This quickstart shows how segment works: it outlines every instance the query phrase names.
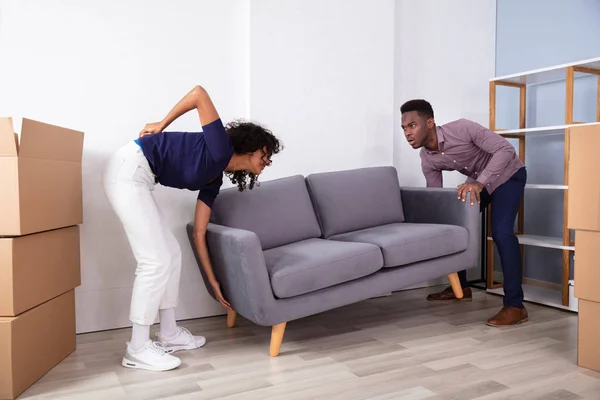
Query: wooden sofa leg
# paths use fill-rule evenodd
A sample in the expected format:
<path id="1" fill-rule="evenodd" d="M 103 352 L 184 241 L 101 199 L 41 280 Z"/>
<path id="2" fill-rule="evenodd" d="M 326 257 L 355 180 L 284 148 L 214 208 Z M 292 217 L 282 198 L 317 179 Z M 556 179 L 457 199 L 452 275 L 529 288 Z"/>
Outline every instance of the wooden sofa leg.
<path id="1" fill-rule="evenodd" d="M 279 355 L 280 349 L 282 342 L 286 326 L 286 322 L 285 322 L 272 326 L 271 340 L 270 347 L 270 356 L 275 357 Z"/>
<path id="2" fill-rule="evenodd" d="M 228 310 L 227 313 L 227 327 L 229 328 L 233 328 L 235 325 L 236 318 L 237 314 L 236 311 L 232 310 Z"/>
<path id="3" fill-rule="evenodd" d="M 448 276 L 450 283 L 452 289 L 454 294 L 457 299 L 462 299 L 463 297 L 463 291 L 460 282 L 460 280 L 457 273 L 456 272 L 454 273 L 448 275 Z"/>

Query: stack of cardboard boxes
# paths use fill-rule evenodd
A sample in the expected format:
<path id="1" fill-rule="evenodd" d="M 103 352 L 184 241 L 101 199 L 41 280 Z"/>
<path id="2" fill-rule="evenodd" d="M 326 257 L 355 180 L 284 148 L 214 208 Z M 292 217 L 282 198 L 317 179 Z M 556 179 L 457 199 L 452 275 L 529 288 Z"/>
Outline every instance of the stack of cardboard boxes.
<path id="1" fill-rule="evenodd" d="M 83 133 L 27 119 L 23 119 L 20 137 L 15 133 L 12 118 L 0 118 L 0 399 L 14 399 L 76 349 L 76 341 L 74 289 L 80 285 L 80 237 L 79 226 L 83 221 L 82 188 L 82 171 Z"/>
<path id="2" fill-rule="evenodd" d="M 600 124 L 579 126 L 570 129 L 569 152 L 569 169 L 568 179 L 569 185 L 568 212 L 568 228 L 575 230 L 574 279 L 574 294 L 578 301 L 578 365 L 585 368 L 600 371 L 600 185 L 600 174 L 598 174 L 600 159 L 598 152 L 600 148 Z"/>

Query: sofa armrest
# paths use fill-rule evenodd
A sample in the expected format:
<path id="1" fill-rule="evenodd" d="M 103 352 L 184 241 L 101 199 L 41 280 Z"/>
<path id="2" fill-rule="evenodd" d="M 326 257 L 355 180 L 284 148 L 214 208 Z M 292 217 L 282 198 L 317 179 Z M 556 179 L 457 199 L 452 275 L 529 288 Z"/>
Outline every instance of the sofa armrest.
<path id="1" fill-rule="evenodd" d="M 471 227 L 479 228 L 480 218 L 480 205 L 476 203 L 471 206 L 469 197 L 464 203 L 457 198 L 457 190 L 452 188 L 439 188 L 401 187 L 401 198 L 406 222 L 415 223 L 434 223 L 455 225 L 462 226 L 468 229 Z"/>
<path id="2" fill-rule="evenodd" d="M 237 313 L 259 325 L 267 308 L 272 307 L 275 301 L 260 241 L 255 233 L 250 231 L 209 223 L 206 236 L 209 252 L 214 273 L 220 284 L 223 295 Z M 200 262 L 193 238 L 193 224 L 188 224 L 187 228 L 190 241 L 197 262 L 207 289 L 211 296 L 216 298 Z"/>
<path id="3" fill-rule="evenodd" d="M 469 195 L 464 203 L 457 198 L 457 189 L 449 188 L 439 188 L 401 187 L 401 198 L 406 222 L 413 223 L 424 223 L 445 224 L 461 226 L 467 229 L 469 235 L 467 251 L 470 255 L 470 261 L 466 268 L 470 268 L 476 265 L 480 250 L 481 240 L 481 227 L 480 204 L 471 205 Z"/>

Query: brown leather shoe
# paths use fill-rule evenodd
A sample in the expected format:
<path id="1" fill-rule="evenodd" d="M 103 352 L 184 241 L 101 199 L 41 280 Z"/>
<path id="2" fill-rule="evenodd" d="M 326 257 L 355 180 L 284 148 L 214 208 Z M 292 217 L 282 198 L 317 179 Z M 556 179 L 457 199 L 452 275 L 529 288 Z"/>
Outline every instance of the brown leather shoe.
<path id="1" fill-rule="evenodd" d="M 429 294 L 427 297 L 427 301 L 445 302 L 454 301 L 472 301 L 472 293 L 471 288 L 463 288 L 463 298 L 459 299 L 456 298 L 451 287 L 448 287 L 441 292 Z"/>
<path id="2" fill-rule="evenodd" d="M 487 321 L 487 325 L 497 327 L 504 326 L 508 326 L 520 324 L 528 321 L 528 314 L 526 308 L 523 306 L 522 308 L 505 306 L 495 316 L 491 318 Z"/>

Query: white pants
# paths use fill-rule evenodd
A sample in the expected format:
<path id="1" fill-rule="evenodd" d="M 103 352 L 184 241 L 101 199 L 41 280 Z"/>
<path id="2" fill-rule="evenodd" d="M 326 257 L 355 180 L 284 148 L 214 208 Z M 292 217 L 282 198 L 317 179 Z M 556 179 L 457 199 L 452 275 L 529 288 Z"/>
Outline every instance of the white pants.
<path id="1" fill-rule="evenodd" d="M 103 178 L 103 186 L 110 203 L 122 223 L 137 263 L 130 310 L 130 321 L 142 325 L 152 325 L 155 321 L 159 309 L 173 308 L 177 306 L 182 258 L 179 244 L 167 225 L 156 204 L 152 192 L 156 184 L 154 176 L 147 161 L 138 145 L 132 141 L 119 149 L 108 161 Z"/>

